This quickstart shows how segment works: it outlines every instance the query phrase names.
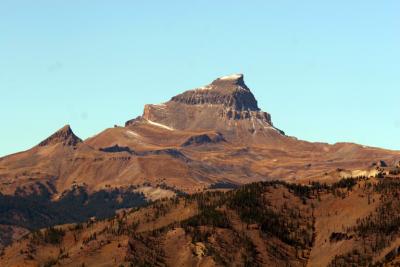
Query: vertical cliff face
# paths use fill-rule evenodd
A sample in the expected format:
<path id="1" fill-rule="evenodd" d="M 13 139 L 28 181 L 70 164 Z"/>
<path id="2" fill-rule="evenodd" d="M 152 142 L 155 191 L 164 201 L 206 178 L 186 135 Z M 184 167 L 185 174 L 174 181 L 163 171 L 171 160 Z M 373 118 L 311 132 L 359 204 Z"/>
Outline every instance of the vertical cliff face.
<path id="1" fill-rule="evenodd" d="M 257 102 L 254 96 L 244 82 L 242 73 L 233 75 L 222 77 L 215 80 L 209 85 L 202 88 L 187 91 L 172 98 L 171 101 L 190 105 L 207 104 L 213 104 L 222 105 L 225 107 L 238 111 L 259 111 Z"/>
<path id="2" fill-rule="evenodd" d="M 261 111 L 253 94 L 244 81 L 242 74 L 235 74 L 216 79 L 208 85 L 188 91 L 173 97 L 166 103 L 155 105 L 146 105 L 142 117 L 125 123 L 128 126 L 140 120 L 165 126 L 171 129 L 186 130 L 215 130 L 220 131 L 227 135 L 243 138 L 248 135 L 252 136 L 263 135 L 283 135 L 283 132 L 275 128 L 272 123 L 270 114 Z"/>

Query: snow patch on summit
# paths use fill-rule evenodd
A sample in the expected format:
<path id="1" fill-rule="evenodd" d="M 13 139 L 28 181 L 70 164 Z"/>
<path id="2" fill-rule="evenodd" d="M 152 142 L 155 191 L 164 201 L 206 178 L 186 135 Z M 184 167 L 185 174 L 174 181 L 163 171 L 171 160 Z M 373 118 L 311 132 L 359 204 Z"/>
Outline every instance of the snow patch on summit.
<path id="1" fill-rule="evenodd" d="M 243 77 L 243 74 L 234 74 L 226 76 L 225 76 L 218 78 L 221 80 L 235 80 L 239 79 Z"/>

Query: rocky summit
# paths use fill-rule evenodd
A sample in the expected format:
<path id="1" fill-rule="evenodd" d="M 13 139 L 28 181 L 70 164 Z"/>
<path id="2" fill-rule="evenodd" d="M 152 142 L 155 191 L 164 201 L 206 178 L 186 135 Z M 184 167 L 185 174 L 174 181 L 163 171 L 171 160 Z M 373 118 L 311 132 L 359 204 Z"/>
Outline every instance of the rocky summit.
<path id="1" fill-rule="evenodd" d="M 250 140 L 257 142 L 263 142 L 262 139 L 269 136 L 283 135 L 284 132 L 274 127 L 269 113 L 261 111 L 253 94 L 250 89 L 246 86 L 242 74 L 229 75 L 217 79 L 208 85 L 188 91 L 173 97 L 167 102 L 155 105 L 146 105 L 144 112 L 142 117 L 127 122 L 126 126 L 132 125 L 141 121 L 154 122 L 172 129 L 183 130 L 209 130 L 222 132 L 227 138 L 232 139 L 248 138 Z"/>
<path id="2" fill-rule="evenodd" d="M 188 91 L 174 97 L 172 97 L 171 101 L 192 105 L 205 104 L 211 104 L 222 105 L 236 111 L 259 111 L 256 99 L 244 82 L 243 78 L 243 74 L 236 74 L 234 75 L 226 76 L 216 79 L 210 84 L 204 87 Z"/>
<path id="3" fill-rule="evenodd" d="M 76 146 L 77 144 L 82 142 L 82 140 L 74 134 L 70 126 L 71 125 L 66 125 L 60 129 L 53 134 L 49 137 L 42 141 L 38 146 L 47 146 L 57 144 L 59 143 L 66 146 Z"/>

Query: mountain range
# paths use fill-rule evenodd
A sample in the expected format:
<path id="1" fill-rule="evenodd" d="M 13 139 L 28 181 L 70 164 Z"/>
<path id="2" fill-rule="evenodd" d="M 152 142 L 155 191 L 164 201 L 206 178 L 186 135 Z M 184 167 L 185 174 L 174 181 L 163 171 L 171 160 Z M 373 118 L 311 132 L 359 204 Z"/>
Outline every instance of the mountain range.
<path id="1" fill-rule="evenodd" d="M 326 201 L 336 202 L 331 185 L 347 179 L 357 179 L 353 185 L 366 186 L 365 178 L 385 177 L 398 169 L 400 160 L 400 152 L 349 143 L 326 144 L 303 141 L 288 135 L 272 123 L 271 114 L 261 110 L 255 97 L 245 83 L 242 73 L 218 78 L 205 86 L 186 91 L 173 97 L 165 103 L 145 105 L 142 115 L 126 122 L 124 126 L 114 126 L 84 140 L 76 136 L 69 125 L 63 127 L 31 149 L 0 158 L 0 244 L 8 245 L 17 240 L 28 247 L 27 233 L 56 225 L 85 222 L 84 233 L 90 236 L 88 220 L 98 227 L 114 227 L 97 221 L 113 217 L 116 211 L 124 211 L 112 220 L 134 223 L 137 215 L 144 221 L 143 213 L 149 212 L 153 218 L 142 226 L 138 226 L 145 235 L 136 240 L 128 231 L 119 234 L 124 235 L 124 253 L 115 257 L 115 262 L 103 266 L 113 266 L 118 261 L 164 266 L 160 263 L 174 266 L 168 257 L 159 261 L 147 256 L 136 258 L 132 250 L 137 249 L 145 255 L 157 253 L 142 242 L 162 242 L 156 238 L 186 243 L 181 231 L 194 231 L 195 227 L 226 229 L 229 233 L 212 232 L 206 239 L 195 242 L 191 245 L 181 245 L 190 251 L 197 251 L 180 265 L 214 266 L 219 264 L 233 266 L 234 258 L 246 257 L 263 266 L 284 266 L 304 266 L 313 257 L 315 242 L 323 242 L 315 236 L 315 215 L 310 209 L 319 195 L 314 190 L 304 197 L 292 188 L 292 184 L 299 184 L 299 189 L 308 191 L 312 182 L 327 186 L 318 189 Z M 255 201 L 268 205 L 262 200 L 264 192 L 275 191 L 267 197 L 272 204 L 271 208 L 275 213 L 264 216 L 278 216 L 281 223 L 293 217 L 290 212 L 302 211 L 295 223 L 305 229 L 305 233 L 297 233 L 295 228 L 288 227 L 269 234 L 279 241 L 265 245 L 268 235 L 259 239 L 256 235 L 266 222 L 249 219 L 240 209 L 235 194 L 250 185 L 262 185 Z M 171 227 L 170 210 L 156 216 L 165 217 L 158 227 L 150 227 L 150 222 L 159 219 L 153 217 L 154 207 L 140 209 L 136 215 L 127 215 L 125 210 L 148 205 L 176 206 L 183 216 L 179 221 L 185 223 Z M 378 197 L 379 192 L 350 190 L 348 186 L 337 187 L 340 192 L 354 198 L 362 204 L 368 194 Z M 231 245 L 238 241 L 246 249 L 230 259 L 227 251 L 217 242 L 218 238 Z M 207 196 L 207 204 L 225 222 L 210 222 L 200 200 Z M 213 257 L 205 259 L 206 249 L 219 251 L 220 261 Z M 367 216 L 376 206 L 371 205 L 356 216 Z M 149 232 L 164 227 L 170 229 L 153 237 Z M 338 230 L 340 242 L 347 240 L 341 235 L 355 233 Z M 296 237 L 283 237 L 279 231 L 293 232 Z M 69 239 L 57 243 L 75 247 L 77 236 L 72 246 Z M 179 206 L 182 201 L 194 206 L 186 212 L 185 206 Z M 65 226 L 62 231 L 73 236 L 72 230 Z M 290 208 L 282 210 L 281 204 L 290 202 Z M 13 254 L 6 254 L 5 258 L 10 265 L 11 260 Z M 278 258 L 270 249 L 288 257 Z M 294 201 L 282 201 L 282 193 Z M 202 221 L 186 224 L 192 217 Z M 330 258 L 319 265 L 308 266 L 324 266 L 334 258 Z M 356 224 L 358 217 L 353 217 L 349 225 Z M 365 195 L 361 201 L 354 192 Z M 328 239 L 333 232 L 324 229 Z M 8 253 L 15 253 L 19 247 L 12 248 Z M 33 259 L 45 260 L 28 253 Z M 67 263 L 76 267 L 77 260 Z M 171 203 L 171 199 L 177 198 L 178 204 Z M 238 231 L 245 224 L 248 230 Z M 196 201 L 190 200 L 192 196 L 197 196 Z M 206 192 L 214 192 L 211 198 Z M 264 253 L 260 246 L 269 251 Z M 171 257 L 179 257 L 172 252 Z"/>

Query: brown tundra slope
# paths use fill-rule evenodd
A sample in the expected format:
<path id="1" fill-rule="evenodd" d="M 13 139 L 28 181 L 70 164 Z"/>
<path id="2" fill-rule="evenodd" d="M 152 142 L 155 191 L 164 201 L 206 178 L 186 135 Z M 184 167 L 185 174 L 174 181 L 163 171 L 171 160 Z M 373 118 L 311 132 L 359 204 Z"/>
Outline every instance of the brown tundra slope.
<path id="1" fill-rule="evenodd" d="M 400 152 L 362 146 L 350 143 L 338 143 L 333 145 L 301 141 L 286 135 L 273 125 L 270 114 L 261 111 L 254 96 L 243 80 L 243 76 L 239 74 L 218 78 L 209 85 L 185 92 L 162 104 L 145 106 L 143 115 L 126 123 L 125 127 L 110 128 L 84 141 L 76 137 L 68 125 L 64 127 L 38 145 L 27 151 L 0 158 L 0 192 L 7 195 L 28 194 L 37 189 L 39 183 L 49 189 L 55 198 L 75 186 L 83 185 L 91 192 L 111 187 L 123 187 L 147 183 L 153 186 L 163 183 L 185 192 L 195 192 L 203 189 L 214 183 L 223 181 L 238 184 L 259 180 L 273 179 L 294 180 L 325 176 L 338 168 L 346 170 L 368 170 L 372 163 L 381 160 L 391 165 L 400 159 Z"/>
<path id="2" fill-rule="evenodd" d="M 254 96 L 243 80 L 243 75 L 239 74 L 218 78 L 209 85 L 184 92 L 161 104 L 145 106 L 143 115 L 127 122 L 124 127 L 109 128 L 91 138 L 82 140 L 76 136 L 68 125 L 59 130 L 38 145 L 26 151 L 0 158 L 0 225 L 16 226 L 32 230 L 51 225 L 83 221 L 93 216 L 104 218 L 110 216 L 118 209 L 143 205 L 149 200 L 185 193 L 194 193 L 210 188 L 231 187 L 257 181 L 279 180 L 307 182 L 311 180 L 330 181 L 352 176 L 376 176 L 381 166 L 392 165 L 400 160 L 400 152 L 346 143 L 330 144 L 301 141 L 286 135 L 273 124 L 270 115 L 260 109 Z"/>
<path id="3" fill-rule="evenodd" d="M 84 223 L 63 225 L 40 230 L 26 236 L 5 249 L 0 259 L 0 266 L 311 266 L 396 266 L 400 258 L 398 249 L 400 245 L 400 202 L 398 197 L 400 190 L 399 167 L 389 174 L 381 174 L 379 178 L 345 178 L 331 184 L 313 183 L 305 185 L 276 181 L 252 183 L 230 191 L 215 190 L 169 199 L 159 200 L 144 208 L 120 210 L 113 218 L 101 220 L 89 220 Z"/>

